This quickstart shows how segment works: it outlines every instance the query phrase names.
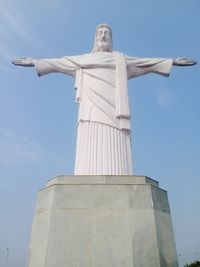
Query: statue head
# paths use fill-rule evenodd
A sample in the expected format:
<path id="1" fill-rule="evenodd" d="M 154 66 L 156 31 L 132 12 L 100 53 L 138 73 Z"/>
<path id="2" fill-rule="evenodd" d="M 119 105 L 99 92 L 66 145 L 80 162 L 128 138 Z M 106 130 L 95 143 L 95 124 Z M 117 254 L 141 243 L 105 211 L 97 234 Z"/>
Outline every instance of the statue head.
<path id="1" fill-rule="evenodd" d="M 99 24 L 96 29 L 95 40 L 94 45 L 92 51 L 92 53 L 99 52 L 112 52 L 112 32 L 111 28 L 108 24 L 102 23 L 104 24 Z"/>

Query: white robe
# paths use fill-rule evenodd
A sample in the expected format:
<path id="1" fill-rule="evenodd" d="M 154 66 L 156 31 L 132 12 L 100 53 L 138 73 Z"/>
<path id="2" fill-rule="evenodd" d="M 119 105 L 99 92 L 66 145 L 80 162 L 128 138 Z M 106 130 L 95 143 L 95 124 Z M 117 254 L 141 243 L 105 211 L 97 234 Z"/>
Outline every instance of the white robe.
<path id="1" fill-rule="evenodd" d="M 173 59 L 160 58 L 156 59 L 152 58 L 141 58 L 125 56 L 118 52 L 99 52 L 95 53 L 87 54 L 77 56 L 65 57 L 58 59 L 43 59 L 35 61 L 35 65 L 38 75 L 40 76 L 54 72 L 59 72 L 76 77 L 75 83 L 75 87 L 77 91 L 76 100 L 79 104 L 78 127 L 76 155 L 75 168 L 75 175 L 133 175 L 132 164 L 131 142 L 130 129 L 130 119 L 127 90 L 127 79 L 131 79 L 149 73 L 157 73 L 165 76 L 169 75 L 173 63 Z"/>

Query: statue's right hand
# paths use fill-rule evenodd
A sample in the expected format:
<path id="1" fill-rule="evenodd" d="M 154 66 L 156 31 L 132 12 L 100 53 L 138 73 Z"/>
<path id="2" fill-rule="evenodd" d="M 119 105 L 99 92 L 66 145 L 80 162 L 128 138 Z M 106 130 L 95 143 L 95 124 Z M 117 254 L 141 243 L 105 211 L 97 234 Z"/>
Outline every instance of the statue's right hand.
<path id="1" fill-rule="evenodd" d="M 12 60 L 12 64 L 19 66 L 29 67 L 33 67 L 35 64 L 34 65 L 34 60 L 31 58 L 25 57 L 27 58 L 16 59 Z"/>

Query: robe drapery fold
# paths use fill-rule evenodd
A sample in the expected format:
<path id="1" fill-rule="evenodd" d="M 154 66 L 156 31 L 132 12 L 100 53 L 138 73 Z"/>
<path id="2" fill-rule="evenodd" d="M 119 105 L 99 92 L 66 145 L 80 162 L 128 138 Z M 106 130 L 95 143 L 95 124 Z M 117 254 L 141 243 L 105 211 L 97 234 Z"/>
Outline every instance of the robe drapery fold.
<path id="1" fill-rule="evenodd" d="M 82 95 L 82 85 L 83 87 L 82 82 L 83 76 L 82 69 L 80 68 L 76 70 L 75 84 L 74 88 L 75 86 L 76 94 L 76 103 L 80 104 Z"/>
<path id="2" fill-rule="evenodd" d="M 74 174 L 77 175 L 87 174 L 92 175 L 132 175 L 132 167 L 131 144 L 131 140 L 130 135 L 126 134 L 125 132 L 111 126 L 105 125 L 101 123 L 88 121 L 80 121 L 78 125 L 77 142 L 76 153 L 75 170 Z"/>
<path id="3" fill-rule="evenodd" d="M 165 76 L 169 75 L 173 61 L 172 59 L 158 58 L 159 59 L 149 58 L 144 58 L 130 57 L 118 52 L 98 52 L 96 53 L 86 54 L 78 56 L 65 57 L 58 59 L 44 59 L 35 61 L 35 66 L 39 76 L 55 72 L 58 72 L 76 77 L 75 78 L 76 100 L 79 106 L 76 163 L 75 174 L 96 175 L 110 174 L 109 168 L 106 169 L 106 165 L 95 159 L 103 157 L 105 161 L 111 162 L 111 166 L 116 166 L 116 159 L 114 151 L 118 151 L 119 160 L 117 164 L 119 166 L 120 162 L 124 162 L 120 172 L 116 169 L 112 171 L 112 175 L 128 175 L 132 174 L 132 164 L 129 163 L 132 161 L 131 151 L 130 126 L 130 115 L 128 99 L 127 80 L 150 73 L 157 73 Z M 82 169 L 81 161 L 86 150 L 88 151 L 92 151 L 86 164 L 90 164 Z M 96 141 L 99 142 L 101 140 L 103 150 L 100 146 L 95 146 Z M 122 155 L 120 151 L 121 146 L 127 151 Z M 107 132 L 107 134 L 101 135 L 97 130 Z M 122 145 L 123 141 L 121 141 L 124 137 L 124 143 L 129 144 L 129 150 L 126 145 Z M 93 140 L 97 140 L 92 142 L 89 136 L 92 136 Z M 121 137 L 114 138 L 115 134 Z M 128 159 L 129 164 L 125 165 Z M 99 171 L 89 171 L 95 169 Z M 91 150 L 95 147 L 97 150 Z M 105 148 L 105 143 L 108 149 Z"/>

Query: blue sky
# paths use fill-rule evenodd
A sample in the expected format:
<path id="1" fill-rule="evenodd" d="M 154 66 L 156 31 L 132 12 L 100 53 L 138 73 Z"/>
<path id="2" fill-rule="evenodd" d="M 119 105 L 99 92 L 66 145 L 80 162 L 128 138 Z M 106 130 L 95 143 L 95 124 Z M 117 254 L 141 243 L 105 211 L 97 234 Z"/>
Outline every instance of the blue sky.
<path id="1" fill-rule="evenodd" d="M 0 208 L 1 212 L 0 229 L 0 266 L 20 267 L 25 265 L 28 245 L 37 192 L 47 181 L 57 175 L 66 174 L 73 174 L 75 152 L 77 109 L 73 87 L 73 78 L 58 74 L 52 74 L 46 77 L 38 78 L 34 69 L 17 67 L 10 64 L 10 59 L 26 56 L 37 58 L 51 58 L 86 53 L 91 50 L 96 26 L 103 21 L 109 23 L 113 30 L 114 48 L 131 56 L 150 57 L 188 57 L 200 60 L 199 14 L 200 6 L 199 0 L 178 0 L 174 1 L 146 0 L 114 0 L 106 1 L 84 0 L 45 0 L 41 1 L 11 0 L 1 0 L 0 5 L 0 145 Z M 200 119 L 200 90 L 199 65 L 192 67 L 174 67 L 169 78 L 152 74 L 129 81 L 129 94 L 132 116 L 132 131 L 134 170 L 135 174 L 148 176 L 159 181 L 161 187 L 168 191 L 180 265 L 197 259 L 200 254 L 200 237 L 199 233 L 200 219 L 199 169 L 200 161 Z"/>

